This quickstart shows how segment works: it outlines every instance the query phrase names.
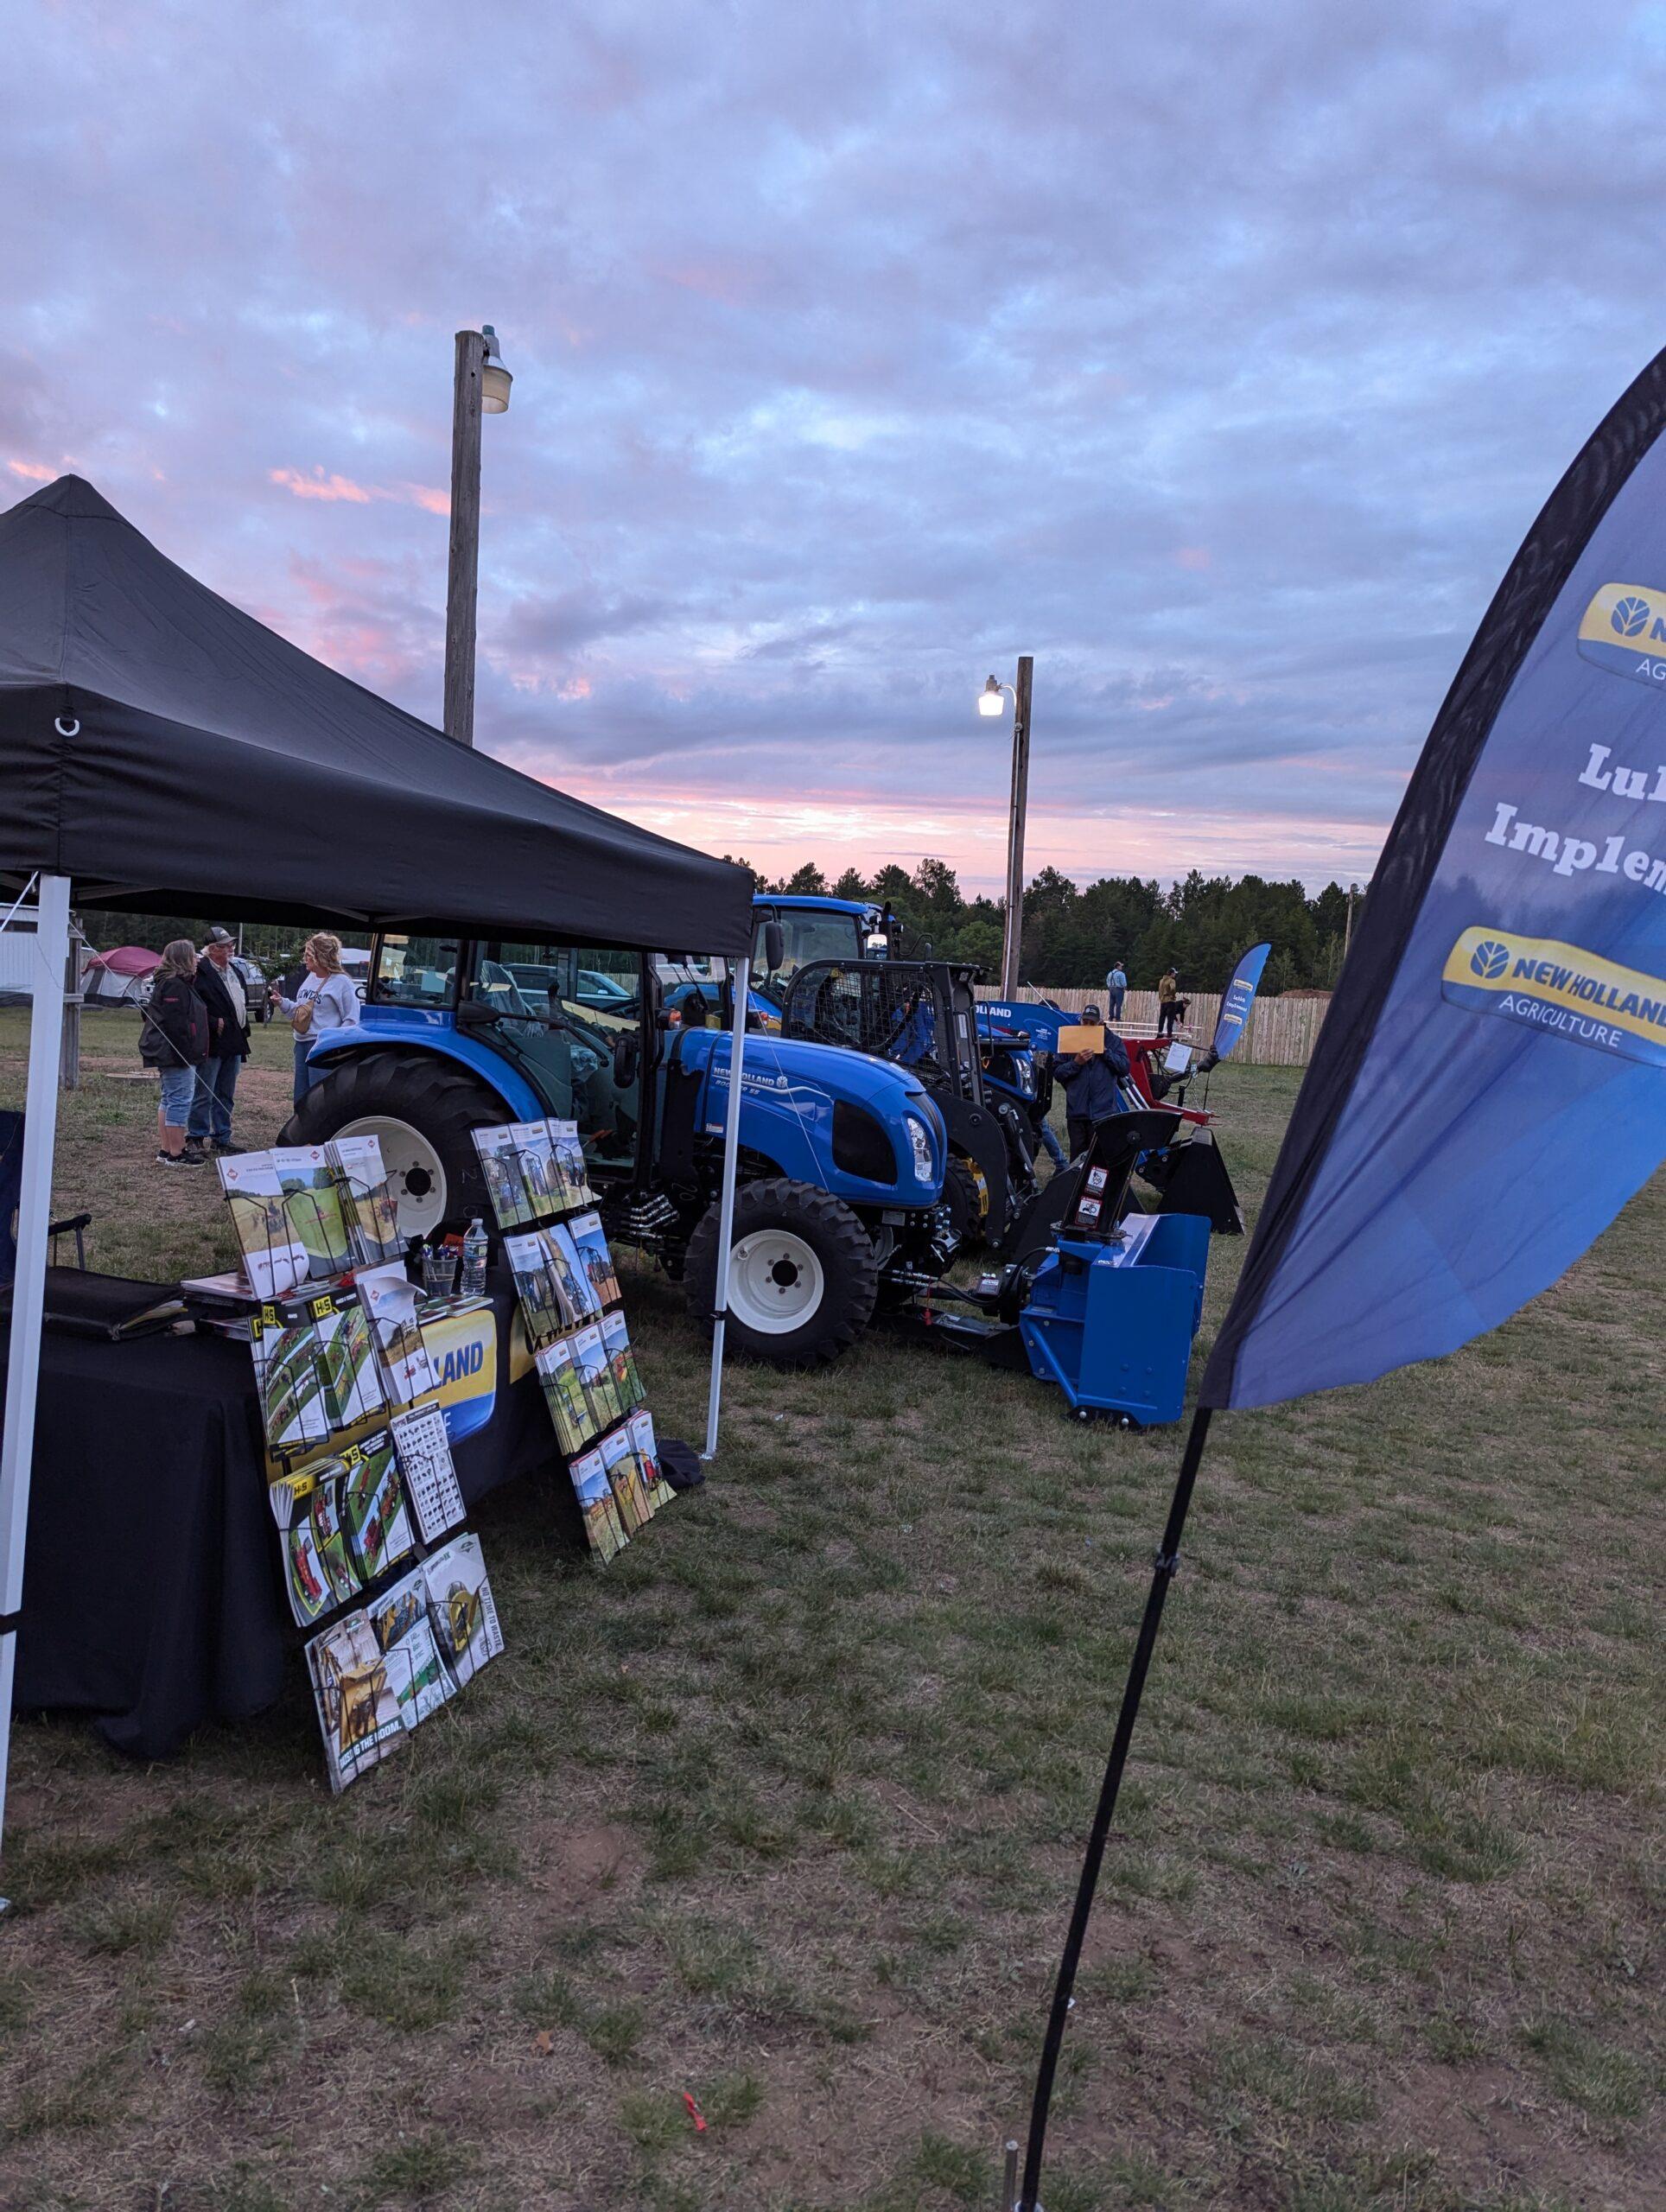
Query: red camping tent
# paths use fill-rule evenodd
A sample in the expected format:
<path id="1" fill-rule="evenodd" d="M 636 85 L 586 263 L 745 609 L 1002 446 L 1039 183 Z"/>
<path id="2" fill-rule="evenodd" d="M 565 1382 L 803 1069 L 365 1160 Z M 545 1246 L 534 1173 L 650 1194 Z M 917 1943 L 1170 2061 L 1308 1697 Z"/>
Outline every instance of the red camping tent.
<path id="1" fill-rule="evenodd" d="M 101 967 L 111 974 L 126 977 L 143 976 L 152 972 L 160 963 L 160 955 L 138 946 L 124 944 L 107 952 L 89 955 L 86 968 Z"/>

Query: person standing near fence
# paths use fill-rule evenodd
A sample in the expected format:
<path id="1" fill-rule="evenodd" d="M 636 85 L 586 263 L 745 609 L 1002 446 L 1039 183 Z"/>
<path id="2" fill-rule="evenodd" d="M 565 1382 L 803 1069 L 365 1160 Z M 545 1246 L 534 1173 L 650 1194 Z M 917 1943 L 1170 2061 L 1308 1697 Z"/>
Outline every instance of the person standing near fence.
<path id="1" fill-rule="evenodd" d="M 207 1057 L 211 1040 L 210 1018 L 196 984 L 197 951 L 190 938 L 171 941 L 164 949 L 148 1002 L 141 1007 L 140 1056 L 146 1065 L 156 1068 L 161 1084 L 156 1162 L 169 1168 L 201 1164 L 203 1154 L 186 1152 L 187 1128 L 200 1067 Z"/>
<path id="2" fill-rule="evenodd" d="M 211 1141 L 214 1153 L 229 1156 L 245 1149 L 233 1141 L 232 1126 L 238 1074 L 251 1049 L 246 988 L 232 958 L 235 940 L 226 930 L 213 928 L 195 969 L 197 988 L 208 1012 L 211 1036 L 209 1055 L 201 1065 L 193 1099 L 186 1141 L 187 1150 L 201 1156 Z"/>
<path id="3" fill-rule="evenodd" d="M 1158 988 L 1159 1009 L 1158 1034 L 1172 1037 L 1178 1015 L 1179 995 L 1179 981 L 1176 970 L 1172 965 L 1161 977 Z"/>
<path id="4" fill-rule="evenodd" d="M 274 1001 L 279 1011 L 289 1016 L 295 1033 L 294 1103 L 298 1108 L 313 1084 L 329 1071 L 324 1068 L 309 1071 L 307 1058 L 315 1043 L 360 1027 L 360 1004 L 355 987 L 342 969 L 340 939 L 328 932 L 318 932 L 308 939 L 302 953 L 307 974 L 292 1001 L 274 988 Z"/>
<path id="5" fill-rule="evenodd" d="M 1114 962 L 1106 976 L 1107 1004 L 1107 1020 L 1111 1022 L 1121 1022 L 1127 988 L 1127 977 L 1121 958 Z"/>

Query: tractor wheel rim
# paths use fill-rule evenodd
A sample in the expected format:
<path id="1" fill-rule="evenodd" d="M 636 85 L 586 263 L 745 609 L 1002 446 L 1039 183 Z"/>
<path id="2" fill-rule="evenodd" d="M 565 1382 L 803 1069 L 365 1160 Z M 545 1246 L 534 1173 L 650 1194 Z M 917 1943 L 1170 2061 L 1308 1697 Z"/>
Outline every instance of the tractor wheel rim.
<path id="1" fill-rule="evenodd" d="M 397 1227 L 402 1238 L 428 1235 L 445 1220 L 449 1196 L 445 1170 L 436 1147 L 414 1126 L 392 1116 L 368 1116 L 347 1122 L 335 1134 L 341 1136 L 374 1135 L 378 1140 L 396 1211 Z"/>
<path id="2" fill-rule="evenodd" d="M 742 1325 L 760 1335 L 786 1334 L 803 1325 L 820 1307 L 826 1282 L 820 1260 L 809 1243 L 788 1230 L 757 1230 L 736 1241 L 733 1247 L 728 1304 L 730 1313 Z"/>

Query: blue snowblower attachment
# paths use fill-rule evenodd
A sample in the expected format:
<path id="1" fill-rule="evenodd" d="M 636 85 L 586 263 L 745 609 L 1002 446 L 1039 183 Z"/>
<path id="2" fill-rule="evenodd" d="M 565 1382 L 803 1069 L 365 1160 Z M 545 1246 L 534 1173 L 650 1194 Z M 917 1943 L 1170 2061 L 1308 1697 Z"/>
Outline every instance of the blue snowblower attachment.
<path id="1" fill-rule="evenodd" d="M 1034 1374 L 1058 1384 L 1073 1412 L 1116 1415 L 1142 1427 L 1177 1421 L 1182 1414 L 1192 1341 L 1200 1323 L 1211 1230 L 1203 1216 L 1130 1215 L 1121 1242 L 1061 1234 L 1037 1271 L 1017 1324 Z"/>
<path id="2" fill-rule="evenodd" d="M 1098 1124 L 1090 1147 L 1056 1179 L 1063 1198 L 1044 1249 L 983 1277 L 970 1289 L 940 1281 L 921 1294 L 896 1322 L 922 1341 L 975 1352 L 993 1365 L 1027 1370 L 1059 1388 L 1078 1420 L 1103 1415 L 1141 1427 L 1173 1422 L 1182 1415 L 1192 1345 L 1201 1319 L 1211 1230 L 1207 1217 L 1185 1214 L 1148 1215 L 1131 1206 L 1129 1187 L 1138 1159 L 1171 1139 L 1177 1116 L 1153 1111 L 1119 1115 Z"/>

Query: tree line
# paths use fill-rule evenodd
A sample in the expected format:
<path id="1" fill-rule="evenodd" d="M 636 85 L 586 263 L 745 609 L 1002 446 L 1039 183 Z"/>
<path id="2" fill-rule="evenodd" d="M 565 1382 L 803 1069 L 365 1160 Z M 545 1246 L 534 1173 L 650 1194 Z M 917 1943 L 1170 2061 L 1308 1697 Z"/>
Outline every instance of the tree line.
<path id="1" fill-rule="evenodd" d="M 1365 899 L 1360 888 L 1332 883 L 1311 898 L 1301 882 L 1206 876 L 1196 869 L 1168 887 L 1133 877 L 1104 877 L 1083 888 L 1055 868 L 1045 868 L 1025 889 L 1021 982 L 1080 989 L 1102 987 L 1112 962 L 1121 962 L 1133 989 L 1152 989 L 1172 964 L 1185 988 L 1199 993 L 1221 990 L 1241 952 L 1259 941 L 1273 946 L 1261 989 L 1269 993 L 1334 987 L 1351 926 L 1358 927 Z M 893 863 L 868 879 L 853 868 L 830 882 L 813 862 L 773 880 L 744 860 L 760 892 L 869 899 L 890 906 L 904 925 L 906 950 L 980 964 L 993 979 L 1000 975 L 1006 900 L 963 895 L 954 868 L 929 856 L 911 874 Z"/>
<path id="2" fill-rule="evenodd" d="M 1025 892 L 1021 981 L 1063 988 L 1100 988 L 1112 961 L 1120 961 L 1134 989 L 1151 989 L 1171 964 L 1186 989 L 1206 993 L 1222 989 L 1238 956 L 1252 944 L 1268 940 L 1273 948 L 1261 988 L 1265 994 L 1334 986 L 1349 931 L 1364 913 L 1364 893 L 1332 882 L 1312 898 L 1299 881 L 1273 882 L 1257 876 L 1206 878 L 1197 869 L 1170 887 L 1132 877 L 1103 877 L 1084 888 L 1053 868 L 1037 874 Z M 992 980 L 1000 975 L 1006 900 L 963 895 L 955 870 L 942 860 L 926 857 L 912 874 L 893 863 L 868 879 L 852 868 L 830 882 L 813 862 L 773 880 L 743 860 L 759 891 L 871 900 L 890 906 L 904 926 L 904 950 L 982 966 Z M 113 913 L 85 915 L 87 935 L 101 949 L 132 941 L 156 949 L 176 935 L 203 942 L 209 925 L 202 918 Z M 251 924 L 244 931 L 245 949 L 269 969 L 297 964 L 306 931 L 291 925 Z"/>

